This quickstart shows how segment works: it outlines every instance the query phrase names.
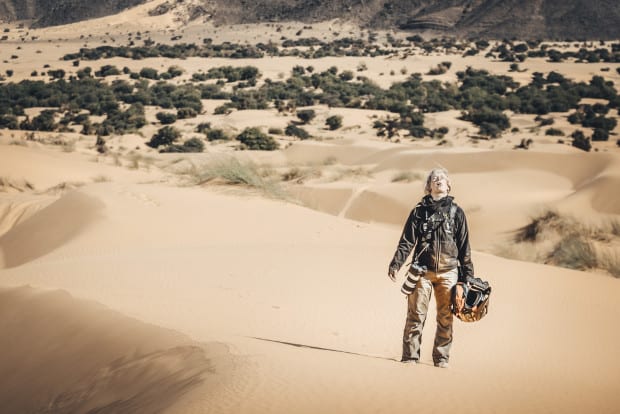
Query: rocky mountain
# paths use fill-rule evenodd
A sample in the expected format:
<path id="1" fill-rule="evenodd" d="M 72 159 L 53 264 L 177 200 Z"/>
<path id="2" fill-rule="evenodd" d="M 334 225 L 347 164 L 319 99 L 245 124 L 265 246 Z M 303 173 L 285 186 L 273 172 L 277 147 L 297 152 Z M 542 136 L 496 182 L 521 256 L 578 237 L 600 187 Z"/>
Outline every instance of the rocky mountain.
<path id="1" fill-rule="evenodd" d="M 218 4 L 216 18 L 226 23 L 298 20 L 309 22 L 337 18 L 354 20 L 370 28 L 395 28 L 415 30 L 434 30 L 454 35 L 493 38 L 596 39 L 620 39 L 620 3 L 616 0 L 215 0 Z"/>
<path id="2" fill-rule="evenodd" d="M 31 20 L 34 26 L 50 26 L 63 24 L 95 18 L 117 13 L 123 10 L 145 2 L 147 0 L 98 0 L 94 1 L 88 0 L 0 0 L 0 21 Z"/>
<path id="3" fill-rule="evenodd" d="M 370 29 L 385 29 L 394 28 L 415 31 L 432 30 L 447 35 L 468 36 L 485 38 L 592 39 L 620 39 L 620 2 L 616 0 L 168 0 L 164 2 L 153 2 L 153 9 L 156 14 L 174 12 L 176 8 L 192 6 L 192 18 L 203 16 L 222 24 L 295 21 L 312 22 L 333 19 L 350 20 Z M 0 20 L 32 19 L 39 26 L 62 24 L 115 13 L 146 1 L 140 0 L 0 0 Z"/>

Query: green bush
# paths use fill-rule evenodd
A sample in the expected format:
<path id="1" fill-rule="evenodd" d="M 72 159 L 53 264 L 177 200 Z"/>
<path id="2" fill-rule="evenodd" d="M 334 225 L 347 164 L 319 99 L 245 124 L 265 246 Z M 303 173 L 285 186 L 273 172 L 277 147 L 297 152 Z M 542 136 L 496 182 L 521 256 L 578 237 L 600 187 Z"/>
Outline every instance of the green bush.
<path id="1" fill-rule="evenodd" d="M 308 139 L 311 137 L 309 133 L 305 130 L 304 129 L 293 124 L 289 124 L 285 129 L 284 133 L 288 136 L 294 136 L 303 140 Z"/>
<path id="2" fill-rule="evenodd" d="M 307 124 L 313 120 L 316 116 L 316 114 L 314 110 L 310 109 L 306 110 L 298 110 L 296 114 L 299 119 L 305 124 Z"/>
<path id="3" fill-rule="evenodd" d="M 177 121 L 177 117 L 176 115 L 172 113 L 162 112 L 158 112 L 157 114 L 156 112 L 156 117 L 159 121 L 162 124 L 167 125 L 172 124 Z"/>
<path id="4" fill-rule="evenodd" d="M 184 119 L 193 118 L 197 116 L 197 113 L 195 109 L 185 107 L 187 108 L 179 108 L 177 112 L 177 115 L 178 119 Z"/>
<path id="5" fill-rule="evenodd" d="M 590 151 L 592 146 L 591 145 L 590 138 L 585 137 L 585 136 L 582 131 L 578 130 L 576 130 L 570 135 L 573 139 L 572 144 L 572 146 L 576 147 L 585 151 Z"/>
<path id="6" fill-rule="evenodd" d="M 162 153 L 196 153 L 203 152 L 204 148 L 204 142 L 198 138 L 191 138 L 187 140 L 181 145 L 175 144 L 168 145 L 159 151 Z"/>
<path id="7" fill-rule="evenodd" d="M 247 128 L 235 138 L 242 143 L 246 149 L 255 150 L 274 150 L 279 148 L 278 142 L 272 137 L 264 133 L 258 128 L 252 127 L 254 128 Z"/>
<path id="8" fill-rule="evenodd" d="M 211 123 L 209 122 L 202 122 L 196 127 L 195 132 L 204 133 L 209 132 L 207 131 L 211 129 Z"/>
<path id="9" fill-rule="evenodd" d="M 0 129 L 6 128 L 9 129 L 18 129 L 19 125 L 18 120 L 16 116 L 11 114 L 7 114 L 3 115 L 0 115 Z"/>
<path id="10" fill-rule="evenodd" d="M 110 65 L 105 65 L 101 67 L 99 71 L 95 72 L 95 75 L 99 77 L 103 77 L 116 75 L 120 75 L 121 72 L 120 72 L 116 66 Z"/>
<path id="11" fill-rule="evenodd" d="M 329 128 L 331 130 L 335 130 L 339 129 L 342 125 L 342 120 L 343 120 L 342 116 L 338 115 L 334 115 L 327 118 L 325 123 Z"/>
<path id="12" fill-rule="evenodd" d="M 53 131 L 57 128 L 57 124 L 55 122 L 55 115 L 56 111 L 52 110 L 43 110 L 40 114 L 32 119 L 31 126 L 31 130 L 42 131 Z"/>
<path id="13" fill-rule="evenodd" d="M 156 80 L 159 79 L 158 71 L 156 69 L 148 67 L 146 67 L 141 69 L 139 73 L 140 77 L 148 79 Z"/>
<path id="14" fill-rule="evenodd" d="M 463 119 L 472 122 L 480 127 L 480 134 L 495 138 L 501 135 L 502 131 L 510 127 L 510 123 L 508 117 L 500 111 L 491 109 L 486 107 L 481 109 L 474 109 L 463 115 Z"/>
<path id="15" fill-rule="evenodd" d="M 563 131 L 559 129 L 555 128 L 549 128 L 545 131 L 545 135 L 550 136 L 563 136 L 565 135 Z"/>
<path id="16" fill-rule="evenodd" d="M 596 128 L 593 133 L 592 137 L 592 141 L 608 141 L 609 137 L 609 132 L 605 129 L 600 128 Z"/>
<path id="17" fill-rule="evenodd" d="M 153 135 L 151 139 L 146 145 L 147 145 L 153 148 L 157 148 L 160 146 L 173 144 L 181 135 L 180 131 L 173 127 L 169 126 L 164 127 L 159 129 L 156 134 Z"/>
<path id="18" fill-rule="evenodd" d="M 207 139 L 210 141 L 223 140 L 229 140 L 230 138 L 225 132 L 224 130 L 220 129 L 211 129 L 206 132 Z"/>

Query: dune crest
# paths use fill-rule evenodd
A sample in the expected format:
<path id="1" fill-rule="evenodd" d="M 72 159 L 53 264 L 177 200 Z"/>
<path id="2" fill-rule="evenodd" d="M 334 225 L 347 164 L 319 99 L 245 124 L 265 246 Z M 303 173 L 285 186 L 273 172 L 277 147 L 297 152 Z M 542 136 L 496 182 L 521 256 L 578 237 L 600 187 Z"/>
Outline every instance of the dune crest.
<path id="1" fill-rule="evenodd" d="M 4 263 L 0 263 L 1 267 L 9 268 L 21 265 L 46 254 L 63 244 L 75 236 L 100 216 L 104 206 L 102 202 L 79 191 L 74 191 L 65 195 L 58 200 L 17 225 L 0 238 L 0 247 L 3 253 Z"/>
<path id="2" fill-rule="evenodd" d="M 198 344 L 179 334 L 129 318 L 95 303 L 76 300 L 64 291 L 44 291 L 27 287 L 0 288 L 0 325 L 5 339 L 0 360 L 0 373 L 5 380 L 0 388 L 0 402 L 3 412 L 20 413 L 34 412 L 49 414 L 75 412 L 119 413 L 156 412 L 186 412 L 185 398 L 198 390 L 202 395 L 214 392 L 217 383 L 224 384 L 231 368 L 231 358 L 226 347 L 219 344 Z"/>

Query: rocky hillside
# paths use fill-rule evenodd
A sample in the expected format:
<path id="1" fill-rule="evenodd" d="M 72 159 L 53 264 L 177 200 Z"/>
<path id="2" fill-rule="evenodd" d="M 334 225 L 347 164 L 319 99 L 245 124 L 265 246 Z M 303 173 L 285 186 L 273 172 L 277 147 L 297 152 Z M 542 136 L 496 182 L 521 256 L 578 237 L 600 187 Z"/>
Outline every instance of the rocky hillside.
<path id="1" fill-rule="evenodd" d="M 415 31 L 433 30 L 447 35 L 472 36 L 486 38 L 589 39 L 620 39 L 620 3 L 616 0 L 167 0 L 153 2 L 154 14 L 173 13 L 175 9 L 191 7 L 192 20 L 201 16 L 223 24 L 266 22 L 302 21 L 308 23 L 339 18 L 356 22 L 370 29 L 385 29 L 394 28 Z M 148 0 L 0 0 L 0 19 L 8 20 L 23 19 L 34 19 L 37 25 L 56 25 L 115 13 Z"/>
<path id="2" fill-rule="evenodd" d="M 34 26 L 48 26 L 57 25 L 95 18 L 117 13 L 123 10 L 145 2 L 147 0 L 99 0 L 95 1 L 87 0 L 0 0 L 0 21 L 31 20 Z"/>
<path id="3" fill-rule="evenodd" d="M 298 20 L 310 22 L 320 20 L 339 18 L 353 20 L 372 28 L 395 28 L 415 30 L 437 30 L 447 34 L 493 38 L 533 38 L 576 39 L 580 38 L 597 39 L 620 39 L 620 3 L 616 0 L 215 0 L 218 4 L 216 18 L 225 23 Z"/>

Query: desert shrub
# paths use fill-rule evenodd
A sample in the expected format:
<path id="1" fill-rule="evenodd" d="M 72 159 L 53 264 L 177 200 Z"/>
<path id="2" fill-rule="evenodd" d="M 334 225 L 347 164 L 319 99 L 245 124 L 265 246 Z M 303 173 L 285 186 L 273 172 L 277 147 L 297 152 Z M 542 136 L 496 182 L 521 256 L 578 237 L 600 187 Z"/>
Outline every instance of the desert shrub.
<path id="1" fill-rule="evenodd" d="M 545 135 L 550 136 L 563 136 L 565 135 L 563 131 L 559 129 L 555 128 L 549 128 L 545 131 Z"/>
<path id="2" fill-rule="evenodd" d="M 264 133 L 258 128 L 247 128 L 239 134 L 236 139 L 242 143 L 246 149 L 255 150 L 276 150 L 279 146 L 278 142 L 272 137 Z"/>
<path id="3" fill-rule="evenodd" d="M 258 68 L 251 66 L 240 67 L 226 66 L 208 69 L 207 75 L 207 79 L 225 79 L 229 83 L 239 81 L 255 81 L 260 75 Z"/>
<path id="4" fill-rule="evenodd" d="M 325 124 L 328 126 L 330 130 L 334 130 L 339 129 L 342 125 L 342 120 L 343 120 L 342 116 L 338 115 L 333 115 L 329 117 L 326 120 Z"/>
<path id="5" fill-rule="evenodd" d="M 593 133 L 592 137 L 592 141 L 607 141 L 609 138 L 609 132 L 605 129 L 600 128 L 596 128 Z"/>
<path id="6" fill-rule="evenodd" d="M 9 129 L 18 129 L 19 125 L 19 124 L 18 120 L 16 116 L 11 114 L 6 114 L 4 115 L 0 115 L 0 129 L 6 128 Z"/>
<path id="7" fill-rule="evenodd" d="M 177 129 L 173 127 L 169 126 L 164 127 L 159 129 L 156 134 L 153 135 L 151 139 L 146 145 L 147 145 L 153 148 L 158 148 L 159 146 L 172 144 L 181 136 L 181 132 Z"/>
<path id="8" fill-rule="evenodd" d="M 191 138 L 187 140 L 181 145 L 175 144 L 168 145 L 159 151 L 162 153 L 196 153 L 203 152 L 204 148 L 204 142 L 198 138 Z"/>
<path id="9" fill-rule="evenodd" d="M 66 72 L 62 69 L 59 69 L 55 70 L 50 70 L 46 73 L 53 79 L 61 79 L 65 77 Z"/>
<path id="10" fill-rule="evenodd" d="M 581 130 L 576 130 L 570 135 L 573 139 L 572 144 L 572 146 L 576 147 L 585 151 L 590 151 L 591 149 L 591 145 L 590 138 L 585 137 L 585 136 Z"/>
<path id="11" fill-rule="evenodd" d="M 157 70 L 153 68 L 147 67 L 145 67 L 141 69 L 139 73 L 140 77 L 148 79 L 156 80 L 159 79 L 159 75 Z"/>
<path id="12" fill-rule="evenodd" d="M 21 128 L 23 129 L 27 129 L 39 131 L 54 131 L 57 127 L 55 120 L 55 115 L 56 111 L 52 110 L 43 110 L 39 115 L 33 118 L 30 124 L 30 128 Z"/>
<path id="13" fill-rule="evenodd" d="M 417 125 L 413 125 L 408 128 L 408 130 L 410 135 L 415 138 L 422 138 L 428 135 L 430 135 L 430 131 L 426 128 L 422 126 Z"/>
<path id="14" fill-rule="evenodd" d="M 614 118 L 610 118 L 602 116 L 595 116 L 593 117 L 586 117 L 582 122 L 582 126 L 592 128 L 603 129 L 607 131 L 613 130 L 617 125 L 617 120 Z"/>
<path id="15" fill-rule="evenodd" d="M 225 104 L 219 106 L 214 109 L 214 115 L 227 115 L 231 113 L 233 109 L 230 104 Z"/>
<path id="16" fill-rule="evenodd" d="M 304 129 L 293 124 L 289 124 L 285 129 L 284 133 L 288 136 L 294 136 L 303 140 L 305 139 L 309 139 L 311 137 L 309 133 Z"/>
<path id="17" fill-rule="evenodd" d="M 316 116 L 316 114 L 314 110 L 310 109 L 306 110 L 298 110 L 296 114 L 299 119 L 304 123 L 302 124 L 307 124 L 313 120 Z"/>
<path id="18" fill-rule="evenodd" d="M 112 65 L 103 65 L 100 69 L 100 70 L 95 72 L 95 76 L 103 77 L 116 75 L 120 75 L 121 72 L 120 72 L 116 66 Z"/>
<path id="19" fill-rule="evenodd" d="M 206 132 L 207 139 L 210 141 L 226 140 L 230 140 L 230 138 L 225 132 L 223 129 L 211 129 Z"/>
<path id="20" fill-rule="evenodd" d="M 194 108 L 182 107 L 177 110 L 177 115 L 178 119 L 184 119 L 193 118 L 197 116 L 197 112 Z"/>
<path id="21" fill-rule="evenodd" d="M 204 133 L 211 129 L 211 123 L 209 122 L 203 122 L 199 124 L 198 125 L 195 130 L 195 132 Z"/>
<path id="22" fill-rule="evenodd" d="M 554 119 L 552 118 L 545 118 L 539 115 L 535 118 L 535 121 L 539 122 L 539 125 L 542 126 L 548 126 L 554 124 Z"/>
<path id="23" fill-rule="evenodd" d="M 341 72 L 339 76 L 339 78 L 343 81 L 350 81 L 354 79 L 354 75 L 352 71 L 346 70 L 342 72 Z"/>
<path id="24" fill-rule="evenodd" d="M 161 124 L 168 125 L 173 123 L 177 121 L 177 117 L 178 116 L 173 113 L 163 112 L 158 112 L 157 114 L 156 112 L 156 117 L 159 121 Z"/>
<path id="25" fill-rule="evenodd" d="M 481 109 L 475 109 L 463 114 L 462 119 L 469 121 L 480 127 L 480 134 L 493 137 L 494 138 L 501 135 L 502 131 L 510 127 L 510 123 L 508 117 L 500 111 L 494 110 L 486 107 Z"/>
<path id="26" fill-rule="evenodd" d="M 451 66 L 451 62 L 447 61 L 449 62 L 442 62 L 435 67 L 430 69 L 428 73 L 426 74 L 431 75 L 440 75 L 445 73 L 449 70 Z"/>
<path id="27" fill-rule="evenodd" d="M 184 69 L 182 67 L 175 65 L 168 67 L 167 73 L 170 75 L 171 79 L 172 78 L 180 76 L 184 73 Z"/>

